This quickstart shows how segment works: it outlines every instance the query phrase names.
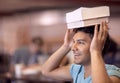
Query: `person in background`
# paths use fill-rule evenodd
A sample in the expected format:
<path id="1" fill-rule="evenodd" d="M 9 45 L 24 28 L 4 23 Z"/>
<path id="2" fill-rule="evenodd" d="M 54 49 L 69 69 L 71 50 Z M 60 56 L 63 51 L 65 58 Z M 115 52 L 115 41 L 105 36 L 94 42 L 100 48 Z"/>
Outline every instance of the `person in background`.
<path id="1" fill-rule="evenodd" d="M 101 26 L 95 25 L 96 26 L 82 27 L 73 29 L 73 31 L 69 30 L 67 30 L 65 36 L 63 45 L 54 53 L 53 53 L 47 61 L 42 65 L 41 70 L 42 74 L 49 77 L 59 80 L 73 80 L 74 82 L 75 83 L 120 83 L 120 68 L 116 67 L 117 66 L 109 65 L 105 64 L 102 56 L 103 56 L 104 45 L 108 39 L 108 26 L 106 22 L 103 22 L 99 25 Z M 61 62 L 64 57 L 70 50 L 70 48 L 73 52 L 74 56 L 74 64 L 66 66 L 59 66 Z"/>
<path id="2" fill-rule="evenodd" d="M 43 53 L 41 49 L 42 49 L 43 44 L 44 44 L 42 39 L 39 37 L 36 37 L 32 38 L 32 39 L 29 44 L 28 46 L 23 46 L 17 49 L 13 55 L 11 61 L 11 65 L 14 67 L 12 67 L 13 69 L 16 64 L 22 64 L 23 66 L 23 68 L 29 68 L 34 67 L 34 66 L 39 64 L 39 57 L 43 55 Z M 14 71 L 14 69 L 11 70 Z"/>
<path id="3" fill-rule="evenodd" d="M 29 56 L 28 65 L 36 64 L 37 63 L 38 65 L 39 61 L 38 60 L 41 55 L 43 55 L 42 48 L 43 44 L 44 44 L 42 39 L 40 37 L 36 37 L 34 38 L 33 38 L 29 46 L 29 49 L 31 56 Z"/>

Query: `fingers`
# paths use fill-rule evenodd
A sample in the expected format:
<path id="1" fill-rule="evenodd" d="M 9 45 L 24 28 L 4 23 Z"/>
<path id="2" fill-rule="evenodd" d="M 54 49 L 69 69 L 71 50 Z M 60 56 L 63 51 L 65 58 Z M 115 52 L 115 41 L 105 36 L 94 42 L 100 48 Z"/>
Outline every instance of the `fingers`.
<path id="1" fill-rule="evenodd" d="M 100 40 L 103 34 L 103 28 L 104 30 L 103 25 L 104 27 L 103 21 L 100 25 L 99 33 L 98 37 Z"/>
<path id="2" fill-rule="evenodd" d="M 97 38 L 98 36 L 98 25 L 95 25 L 94 33 L 94 37 Z"/>
<path id="3" fill-rule="evenodd" d="M 72 29 L 67 29 L 66 31 L 66 35 L 68 35 L 74 32 L 73 31 Z"/>
<path id="4" fill-rule="evenodd" d="M 108 34 L 108 26 L 106 22 L 103 22 L 103 32 L 101 33 L 103 33 L 101 37 L 102 40 L 106 40 L 106 38 Z"/>
<path id="5" fill-rule="evenodd" d="M 107 22 L 103 22 L 100 24 L 100 28 L 98 32 L 98 25 L 95 25 L 95 30 L 94 37 L 95 35 L 97 39 L 98 38 L 100 40 L 105 40 L 106 36 L 107 38 L 108 32 L 108 27 Z"/>
<path id="6" fill-rule="evenodd" d="M 70 31 L 71 30 L 67 29 L 65 35 L 65 40 L 67 38 Z"/>
<path id="7" fill-rule="evenodd" d="M 64 41 L 68 41 L 67 42 L 72 39 L 72 38 L 74 34 L 73 35 L 73 30 L 69 29 L 67 29 L 65 34 Z"/>

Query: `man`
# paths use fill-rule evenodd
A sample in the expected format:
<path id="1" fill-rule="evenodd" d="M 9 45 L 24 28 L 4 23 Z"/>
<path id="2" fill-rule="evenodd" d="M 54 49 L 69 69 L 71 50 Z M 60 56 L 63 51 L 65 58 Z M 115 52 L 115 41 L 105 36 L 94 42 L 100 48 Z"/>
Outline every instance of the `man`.
<path id="1" fill-rule="evenodd" d="M 105 64 L 102 57 L 102 52 L 104 47 L 105 41 L 107 37 L 108 33 L 108 26 L 106 22 L 102 22 L 100 25 L 100 27 L 98 27 L 98 25 L 87 27 L 74 29 L 73 32 L 71 30 L 67 30 L 65 36 L 64 40 L 64 44 L 52 55 L 51 56 L 42 67 L 41 70 L 43 74 L 49 77 L 60 80 L 73 80 L 74 82 L 75 83 L 120 83 L 120 69 L 114 66 L 110 65 L 105 65 Z M 70 48 L 73 52 L 74 56 L 74 61 L 76 63 L 68 66 L 59 66 L 59 65 L 63 58 L 70 50 Z"/>
<path id="2" fill-rule="evenodd" d="M 39 37 L 34 37 L 30 42 L 28 47 L 24 46 L 23 46 L 15 51 L 15 52 L 11 60 L 11 71 L 14 72 L 15 71 L 15 67 L 18 65 L 22 66 L 20 67 L 21 69 L 21 74 L 26 74 L 27 69 L 28 70 L 32 70 L 31 69 L 34 71 L 33 69 L 37 67 L 35 66 L 38 66 L 40 62 L 39 59 L 42 55 L 43 57 L 43 54 L 41 50 L 43 45 L 43 40 Z"/>
<path id="3" fill-rule="evenodd" d="M 41 52 L 41 48 L 43 44 L 43 40 L 39 37 L 37 37 L 33 38 L 30 42 L 30 43 L 28 47 L 27 46 L 23 46 L 17 49 L 14 54 L 12 58 L 12 59 L 11 63 L 14 64 L 23 64 L 27 65 L 38 64 L 38 57 L 42 55 L 44 53 Z"/>
<path id="4" fill-rule="evenodd" d="M 14 72 L 15 70 L 16 77 L 20 77 L 22 75 L 36 74 L 37 71 L 34 71 L 34 68 L 39 65 L 39 57 L 42 56 L 43 56 L 42 49 L 41 51 L 43 44 L 43 40 L 39 37 L 36 37 L 32 38 L 32 39 L 29 44 L 29 46 L 23 46 L 15 51 L 15 52 L 12 58 L 11 65 L 11 71 Z M 20 80 L 14 82 L 19 82 L 23 83 L 25 82 Z M 31 72 L 27 72 L 30 70 L 33 70 Z M 16 73 L 19 72 L 20 71 L 20 73 Z"/>

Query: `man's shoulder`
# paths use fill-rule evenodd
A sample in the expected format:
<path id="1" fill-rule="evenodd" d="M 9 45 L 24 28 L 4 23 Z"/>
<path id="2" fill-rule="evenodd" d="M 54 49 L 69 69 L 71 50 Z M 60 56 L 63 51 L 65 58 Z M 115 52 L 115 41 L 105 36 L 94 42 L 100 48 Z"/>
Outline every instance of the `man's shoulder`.
<path id="1" fill-rule="evenodd" d="M 105 65 L 106 70 L 120 70 L 120 68 L 114 65 L 106 64 Z"/>
<path id="2" fill-rule="evenodd" d="M 120 78 L 120 68 L 114 65 L 105 64 L 107 65 L 105 65 L 106 69 L 106 70 L 109 76 L 116 76 Z"/>

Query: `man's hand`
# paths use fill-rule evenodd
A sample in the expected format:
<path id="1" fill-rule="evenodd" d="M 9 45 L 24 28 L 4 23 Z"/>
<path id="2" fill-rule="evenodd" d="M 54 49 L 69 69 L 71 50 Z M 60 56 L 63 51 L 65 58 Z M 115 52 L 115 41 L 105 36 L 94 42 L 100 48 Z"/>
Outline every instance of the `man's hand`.
<path id="1" fill-rule="evenodd" d="M 74 35 L 74 34 L 73 30 L 68 29 L 66 32 L 64 39 L 64 44 L 63 45 L 67 47 L 71 47 L 72 45 L 72 39 Z"/>
<path id="2" fill-rule="evenodd" d="M 102 54 L 102 51 L 104 47 L 104 44 L 106 40 L 106 38 L 108 34 L 108 26 L 106 22 L 102 22 L 100 25 L 100 28 L 98 32 L 98 25 L 95 25 L 94 35 L 92 41 L 91 42 L 90 51 L 93 55 L 94 53 L 97 54 Z"/>

